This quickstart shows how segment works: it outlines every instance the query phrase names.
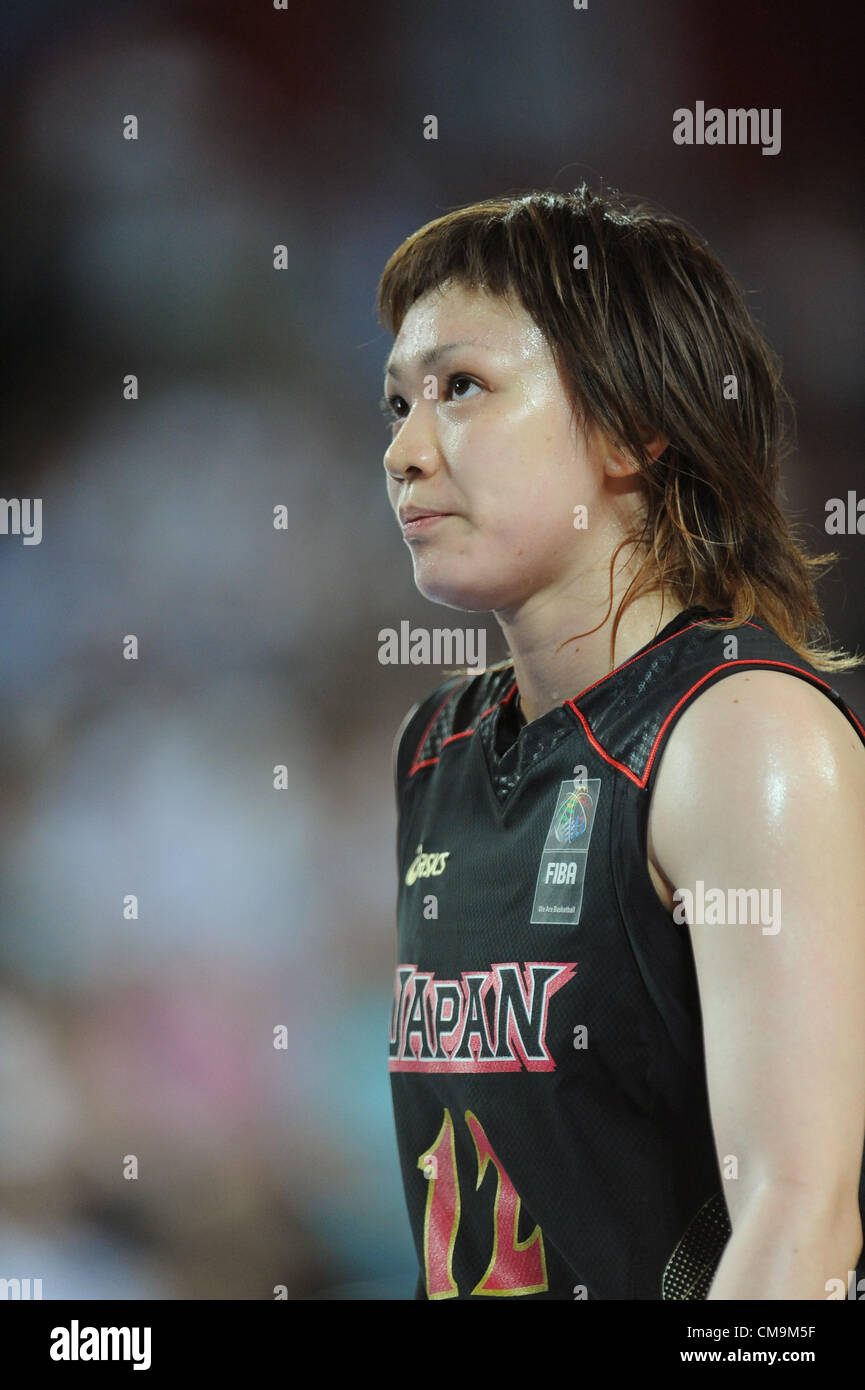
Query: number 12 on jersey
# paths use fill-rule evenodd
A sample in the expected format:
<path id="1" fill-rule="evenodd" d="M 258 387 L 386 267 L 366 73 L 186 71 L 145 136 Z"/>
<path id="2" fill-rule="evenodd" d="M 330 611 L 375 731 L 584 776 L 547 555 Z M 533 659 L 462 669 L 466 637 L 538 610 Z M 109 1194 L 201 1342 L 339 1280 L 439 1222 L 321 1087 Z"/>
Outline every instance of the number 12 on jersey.
<path id="1" fill-rule="evenodd" d="M 496 1188 L 489 1264 L 481 1279 L 471 1291 L 473 1295 L 510 1296 L 544 1292 L 548 1286 L 543 1236 L 539 1226 L 523 1241 L 517 1239 L 521 1200 L 491 1145 L 480 1123 L 471 1111 L 465 1111 L 465 1120 L 474 1144 L 478 1168 L 476 1190 L 480 1188 L 490 1162 L 496 1171 Z M 458 1297 L 459 1291 L 452 1269 L 454 1248 L 460 1221 L 461 1203 L 453 1121 L 449 1110 L 445 1109 L 443 1124 L 433 1145 L 419 1157 L 417 1167 L 423 1171 L 428 1182 L 423 1239 L 427 1294 L 430 1301 Z"/>

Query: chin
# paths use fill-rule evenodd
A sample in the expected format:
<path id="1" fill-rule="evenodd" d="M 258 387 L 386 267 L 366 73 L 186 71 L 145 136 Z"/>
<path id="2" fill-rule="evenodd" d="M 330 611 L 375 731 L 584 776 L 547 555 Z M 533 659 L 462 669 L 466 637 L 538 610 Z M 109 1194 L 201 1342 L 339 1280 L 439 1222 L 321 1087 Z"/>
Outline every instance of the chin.
<path id="1" fill-rule="evenodd" d="M 421 563 L 415 563 L 414 579 L 417 589 L 428 601 L 447 607 L 470 612 L 488 612 L 507 605 L 501 575 L 457 575 L 455 566 L 450 567 Z"/>

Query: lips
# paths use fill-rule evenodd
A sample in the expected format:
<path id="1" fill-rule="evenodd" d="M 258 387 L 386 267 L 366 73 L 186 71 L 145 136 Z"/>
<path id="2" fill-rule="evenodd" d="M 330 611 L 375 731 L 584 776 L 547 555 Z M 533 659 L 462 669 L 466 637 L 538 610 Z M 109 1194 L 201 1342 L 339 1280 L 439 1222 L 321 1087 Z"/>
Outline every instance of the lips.
<path id="1" fill-rule="evenodd" d="M 408 515 L 402 522 L 402 532 L 404 539 L 409 539 L 436 527 L 443 519 L 448 519 L 451 514 L 445 513 L 432 513 L 419 511 L 412 515 Z"/>
<path id="2" fill-rule="evenodd" d="M 436 527 L 440 522 L 453 514 L 440 510 L 415 506 L 409 506 L 399 510 L 399 518 L 404 539 L 420 535 L 428 530 Z"/>
<path id="3" fill-rule="evenodd" d="M 450 515 L 449 513 L 436 509 L 413 507 L 408 507 L 399 511 L 399 518 L 402 525 L 404 526 L 408 523 L 431 517 L 436 517 Z"/>

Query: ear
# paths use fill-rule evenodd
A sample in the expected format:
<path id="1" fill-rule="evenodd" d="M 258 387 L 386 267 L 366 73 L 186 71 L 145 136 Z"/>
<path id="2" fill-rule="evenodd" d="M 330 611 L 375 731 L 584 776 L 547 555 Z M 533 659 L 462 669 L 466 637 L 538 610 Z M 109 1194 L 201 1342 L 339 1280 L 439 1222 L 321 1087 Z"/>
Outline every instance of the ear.
<path id="1" fill-rule="evenodd" d="M 636 474 L 639 470 L 639 465 L 627 454 L 611 446 L 606 454 L 604 467 L 607 474 L 614 477 L 624 477 Z M 669 445 L 669 439 L 659 435 L 646 443 L 645 449 L 654 462 Z"/>
<path id="2" fill-rule="evenodd" d="M 608 476 L 621 478 L 633 475 L 637 472 L 637 464 L 625 454 L 617 451 L 612 451 L 605 456 L 604 471 Z"/>
<path id="3" fill-rule="evenodd" d="M 670 442 L 668 438 L 659 435 L 647 443 L 645 447 L 652 460 L 655 461 L 663 454 L 668 447 Z"/>

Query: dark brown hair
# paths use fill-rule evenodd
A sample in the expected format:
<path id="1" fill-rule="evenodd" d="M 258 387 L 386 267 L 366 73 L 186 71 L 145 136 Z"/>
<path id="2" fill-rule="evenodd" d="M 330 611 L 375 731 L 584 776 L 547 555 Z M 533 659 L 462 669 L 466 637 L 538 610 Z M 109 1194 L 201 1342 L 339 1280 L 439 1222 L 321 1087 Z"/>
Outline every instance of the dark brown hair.
<path id="1" fill-rule="evenodd" d="M 794 423 L 793 405 L 781 384 L 780 363 L 755 326 L 738 285 L 700 238 L 679 220 L 611 191 L 592 193 L 585 184 L 571 193 L 536 192 L 481 201 L 447 213 L 417 230 L 388 258 L 376 298 L 380 322 L 396 336 L 409 309 L 423 294 L 452 282 L 519 300 L 546 337 L 569 398 L 584 428 L 589 421 L 636 463 L 644 484 L 646 507 L 643 529 L 625 540 L 643 552 L 643 561 L 618 607 L 611 634 L 611 654 L 622 610 L 640 594 L 657 590 L 674 594 L 681 604 L 728 612 L 730 628 L 761 616 L 802 658 L 823 671 L 844 671 L 865 660 L 831 648 L 814 582 L 838 555 L 809 556 L 777 502 L 781 461 L 788 451 Z M 670 443 L 655 460 L 645 445 L 659 435 Z M 723 386 L 734 375 L 738 395 L 726 399 Z M 578 248 L 585 248 L 585 268 L 579 268 Z"/>

